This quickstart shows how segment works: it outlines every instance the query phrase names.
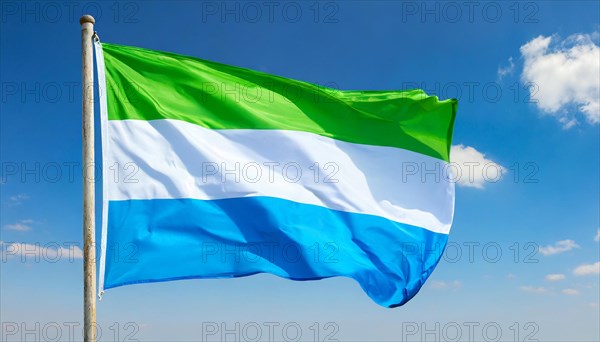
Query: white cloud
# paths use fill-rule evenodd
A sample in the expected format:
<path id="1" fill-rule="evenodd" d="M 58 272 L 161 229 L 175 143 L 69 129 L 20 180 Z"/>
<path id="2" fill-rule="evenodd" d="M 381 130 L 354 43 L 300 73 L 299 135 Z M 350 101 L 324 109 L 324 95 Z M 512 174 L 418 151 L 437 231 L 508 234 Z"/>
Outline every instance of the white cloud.
<path id="1" fill-rule="evenodd" d="M 435 289 L 439 289 L 446 288 L 447 286 L 447 284 L 445 282 L 441 281 L 431 281 L 430 286 L 431 288 Z"/>
<path id="2" fill-rule="evenodd" d="M 30 198 L 29 197 L 27 194 L 23 193 L 15 195 L 9 197 L 10 204 L 13 205 L 19 205 L 24 201 Z"/>
<path id="3" fill-rule="evenodd" d="M 21 231 L 27 231 L 31 230 L 31 227 L 29 225 L 22 223 L 16 223 L 14 224 L 9 224 L 5 225 L 5 228 L 10 230 Z"/>
<path id="4" fill-rule="evenodd" d="M 522 83 L 531 84 L 530 90 L 532 99 L 537 101 L 537 107 L 544 113 L 557 117 L 566 129 L 575 125 L 577 121 L 568 111 L 570 107 L 576 107 L 584 116 L 590 124 L 600 124 L 600 48 L 594 41 L 598 38 L 598 33 L 572 35 L 561 41 L 557 36 L 538 36 L 519 48 L 524 61 L 524 66 L 521 76 Z"/>
<path id="5" fill-rule="evenodd" d="M 509 65 L 504 67 L 500 66 L 498 68 L 497 75 L 498 73 L 498 78 L 501 79 L 506 76 L 508 75 L 512 75 L 514 71 L 515 65 L 513 61 L 513 57 L 511 57 L 508 59 Z"/>
<path id="6" fill-rule="evenodd" d="M 600 261 L 593 264 L 585 264 L 581 265 L 574 269 L 573 273 L 578 276 L 583 276 L 587 275 L 600 274 Z"/>
<path id="7" fill-rule="evenodd" d="M 508 279 L 515 279 L 516 277 L 516 275 L 512 273 L 508 273 L 506 277 Z"/>
<path id="8" fill-rule="evenodd" d="M 439 281 L 432 281 L 430 284 L 430 288 L 435 289 L 451 289 L 458 290 L 462 285 L 462 284 L 459 280 L 455 280 L 451 282 Z"/>
<path id="9" fill-rule="evenodd" d="M 486 182 L 496 182 L 501 179 L 502 174 L 507 172 L 506 168 L 495 162 L 486 158 L 485 154 L 481 153 L 472 147 L 459 144 L 451 147 L 451 155 L 450 160 L 456 167 L 450 169 L 458 173 L 455 177 L 459 186 L 471 187 L 479 189 L 483 189 Z"/>
<path id="10" fill-rule="evenodd" d="M 531 293 L 550 293 L 550 292 L 547 288 L 541 287 L 526 286 L 522 286 L 520 287 L 521 291 Z"/>
<path id="11" fill-rule="evenodd" d="M 573 118 L 562 117 L 557 120 L 563 125 L 563 129 L 567 130 L 577 125 L 578 123 L 577 119 Z"/>
<path id="12" fill-rule="evenodd" d="M 564 274 L 549 274 L 544 278 L 548 281 L 558 281 L 566 279 Z"/>
<path id="13" fill-rule="evenodd" d="M 6 229 L 18 231 L 27 231 L 31 230 L 31 225 L 34 221 L 30 219 L 25 219 L 13 224 L 8 224 L 4 226 Z"/>
<path id="14" fill-rule="evenodd" d="M 545 256 L 547 256 L 561 253 L 569 251 L 576 248 L 580 248 L 581 247 L 574 242 L 576 241 L 570 240 L 563 240 L 555 243 L 553 246 L 551 245 L 544 247 L 543 246 L 539 247 L 539 252 Z"/>
<path id="15" fill-rule="evenodd" d="M 570 289 L 565 289 L 561 291 L 563 294 L 570 295 L 579 295 L 579 291 L 575 289 L 572 289 L 568 288 Z"/>
<path id="16" fill-rule="evenodd" d="M 35 243 L 36 244 L 24 243 L 6 243 L 0 240 L 0 253 L 2 262 L 3 262 L 11 258 L 19 257 L 22 262 L 31 261 L 38 261 L 42 260 L 50 262 L 56 262 L 60 260 L 66 260 L 83 259 L 83 251 L 77 246 L 70 244 L 49 243 L 45 244 Z"/>
<path id="17" fill-rule="evenodd" d="M 594 238 L 594 241 L 599 242 L 600 240 L 600 227 L 597 231 L 597 232 Z"/>

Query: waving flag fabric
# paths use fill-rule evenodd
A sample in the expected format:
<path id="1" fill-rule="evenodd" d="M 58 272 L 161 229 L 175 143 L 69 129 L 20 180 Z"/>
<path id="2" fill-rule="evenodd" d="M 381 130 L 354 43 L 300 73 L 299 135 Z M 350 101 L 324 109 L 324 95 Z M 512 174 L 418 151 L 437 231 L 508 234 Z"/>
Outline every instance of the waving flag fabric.
<path id="1" fill-rule="evenodd" d="M 100 275 L 100 290 L 131 284 L 182 279 L 236 277 L 265 272 L 293 280 L 313 280 L 337 276 L 353 277 L 374 301 L 388 308 L 404 304 L 417 293 L 435 267 L 445 247 L 452 222 L 454 206 L 454 185 L 447 176 L 453 124 L 457 105 L 455 100 L 440 101 L 420 90 L 400 91 L 341 91 L 268 74 L 175 54 L 96 42 L 101 93 L 104 207 Z"/>

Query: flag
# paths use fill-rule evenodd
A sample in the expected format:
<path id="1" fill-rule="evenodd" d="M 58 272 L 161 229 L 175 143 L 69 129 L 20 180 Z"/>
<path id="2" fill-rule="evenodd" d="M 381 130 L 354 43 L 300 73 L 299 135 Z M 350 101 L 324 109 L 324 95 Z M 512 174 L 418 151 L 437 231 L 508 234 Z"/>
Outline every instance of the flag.
<path id="1" fill-rule="evenodd" d="M 265 272 L 293 280 L 314 280 L 343 275 L 356 280 L 369 297 L 384 307 L 403 305 L 418 292 L 439 261 L 448 239 L 454 212 L 454 185 L 449 176 L 449 154 L 457 100 L 442 101 L 419 90 L 393 91 L 342 91 L 260 72 L 171 53 L 96 42 L 101 114 L 103 178 L 103 209 L 100 272 L 100 291 L 124 285 L 184 279 L 241 277 Z"/>

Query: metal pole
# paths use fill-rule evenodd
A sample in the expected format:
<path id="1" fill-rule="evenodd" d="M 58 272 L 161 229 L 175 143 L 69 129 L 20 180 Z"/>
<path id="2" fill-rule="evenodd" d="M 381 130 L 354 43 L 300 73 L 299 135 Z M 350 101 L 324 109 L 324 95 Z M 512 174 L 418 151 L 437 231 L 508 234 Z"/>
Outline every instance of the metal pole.
<path id="1" fill-rule="evenodd" d="M 91 15 L 85 15 L 80 18 L 82 33 L 82 125 L 83 165 L 83 220 L 84 262 L 84 341 L 96 341 L 96 272 L 95 249 L 95 203 L 94 132 L 94 97 L 93 52 L 92 39 L 95 20 Z"/>

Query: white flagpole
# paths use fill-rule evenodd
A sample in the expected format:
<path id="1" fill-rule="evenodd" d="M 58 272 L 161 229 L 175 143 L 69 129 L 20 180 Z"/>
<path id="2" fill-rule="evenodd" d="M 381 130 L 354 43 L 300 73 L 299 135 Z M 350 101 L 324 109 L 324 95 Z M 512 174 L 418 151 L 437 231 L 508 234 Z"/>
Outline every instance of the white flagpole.
<path id="1" fill-rule="evenodd" d="M 85 15 L 80 18 L 82 33 L 82 119 L 83 171 L 83 215 L 84 267 L 84 341 L 96 341 L 96 272 L 95 249 L 95 193 L 94 140 L 94 88 L 92 39 L 94 31 L 94 18 L 89 15 Z"/>

